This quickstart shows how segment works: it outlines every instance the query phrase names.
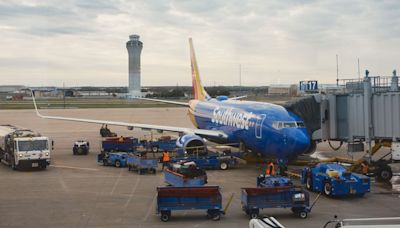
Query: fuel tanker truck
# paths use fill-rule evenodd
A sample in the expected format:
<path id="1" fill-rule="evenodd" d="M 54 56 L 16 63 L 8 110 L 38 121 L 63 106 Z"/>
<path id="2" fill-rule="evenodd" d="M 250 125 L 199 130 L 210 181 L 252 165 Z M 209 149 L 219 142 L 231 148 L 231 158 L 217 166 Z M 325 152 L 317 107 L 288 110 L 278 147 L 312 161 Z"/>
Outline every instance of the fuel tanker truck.
<path id="1" fill-rule="evenodd" d="M 28 129 L 21 128 L 10 125 L 0 125 L 0 161 L 14 169 L 33 168 L 45 169 L 50 163 L 50 156 L 51 152 L 50 147 L 50 141 L 48 137 L 41 136 L 40 134 Z M 53 146 L 53 142 L 51 142 L 51 147 Z"/>

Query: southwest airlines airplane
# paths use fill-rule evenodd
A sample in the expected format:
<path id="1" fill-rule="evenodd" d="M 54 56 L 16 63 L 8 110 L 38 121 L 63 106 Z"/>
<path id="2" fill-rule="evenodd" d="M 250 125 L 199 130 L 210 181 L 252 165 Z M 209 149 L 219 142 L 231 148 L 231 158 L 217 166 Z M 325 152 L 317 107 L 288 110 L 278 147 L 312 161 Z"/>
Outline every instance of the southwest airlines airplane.
<path id="1" fill-rule="evenodd" d="M 205 145 L 204 139 L 219 143 L 226 143 L 239 145 L 247 151 L 249 150 L 261 156 L 275 157 L 281 159 L 289 159 L 301 154 L 312 152 L 314 147 L 303 121 L 300 117 L 278 105 L 263 102 L 241 101 L 236 98 L 230 98 L 223 96 L 212 98 L 208 95 L 201 83 L 200 77 L 192 41 L 193 40 L 189 39 L 191 59 L 192 78 L 192 82 L 194 98 L 187 103 L 154 99 L 140 98 L 147 100 L 169 103 L 188 107 L 189 117 L 196 128 L 189 128 L 133 123 L 119 122 L 102 120 L 84 119 L 54 116 L 46 116 L 39 113 L 33 93 L 32 95 L 36 112 L 39 117 L 49 119 L 80 122 L 111 125 L 128 127 L 128 129 L 136 128 L 146 130 L 156 130 L 160 132 L 166 131 L 180 133 L 181 137 L 177 141 L 177 145 L 188 148 L 192 147 Z"/>

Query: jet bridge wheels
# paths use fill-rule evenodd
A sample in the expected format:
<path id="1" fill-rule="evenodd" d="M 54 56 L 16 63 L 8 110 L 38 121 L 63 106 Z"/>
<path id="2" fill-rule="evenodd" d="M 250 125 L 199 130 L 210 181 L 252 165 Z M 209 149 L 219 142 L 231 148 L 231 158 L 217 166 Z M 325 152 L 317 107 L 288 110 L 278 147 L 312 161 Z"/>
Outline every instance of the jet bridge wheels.
<path id="1" fill-rule="evenodd" d="M 377 180 L 382 182 L 386 182 L 390 181 L 393 175 L 392 171 L 390 166 L 386 165 L 382 165 L 377 168 L 376 176 Z"/>

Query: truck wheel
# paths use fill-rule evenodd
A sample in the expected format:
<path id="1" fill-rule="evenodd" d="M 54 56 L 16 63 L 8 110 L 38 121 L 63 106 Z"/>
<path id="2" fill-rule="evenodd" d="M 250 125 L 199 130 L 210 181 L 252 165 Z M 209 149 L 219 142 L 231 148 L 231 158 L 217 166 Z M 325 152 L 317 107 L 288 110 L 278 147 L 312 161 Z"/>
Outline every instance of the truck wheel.
<path id="1" fill-rule="evenodd" d="M 121 166 L 121 162 L 118 160 L 116 160 L 115 163 L 115 167 L 120 168 Z"/>
<path id="2" fill-rule="evenodd" d="M 220 220 L 221 217 L 220 212 L 216 212 L 212 218 L 213 221 L 217 221 Z"/>
<path id="3" fill-rule="evenodd" d="M 309 177 L 307 177 L 306 182 L 306 187 L 308 190 L 312 190 L 312 179 L 309 175 Z"/>
<path id="4" fill-rule="evenodd" d="M 251 219 L 255 219 L 258 218 L 259 214 L 259 210 L 257 209 L 255 209 L 251 211 L 250 214 L 249 213 Z"/>
<path id="5" fill-rule="evenodd" d="M 152 169 L 152 173 L 155 174 L 156 174 L 156 169 Z"/>
<path id="6" fill-rule="evenodd" d="M 332 187 L 330 183 L 329 182 L 325 182 L 324 184 L 323 191 L 325 195 L 330 196 L 332 195 Z"/>
<path id="7" fill-rule="evenodd" d="M 300 211 L 298 214 L 299 217 L 303 219 L 307 218 L 308 214 L 306 211 Z"/>
<path id="8" fill-rule="evenodd" d="M 160 216 L 161 221 L 165 222 L 169 221 L 170 217 L 170 213 L 166 212 L 161 212 L 161 218 Z"/>
<path id="9" fill-rule="evenodd" d="M 152 146 L 152 152 L 153 152 L 155 153 L 159 151 L 159 148 L 156 146 Z"/>
<path id="10" fill-rule="evenodd" d="M 227 170 L 229 166 L 228 166 L 227 162 L 224 161 L 220 163 L 220 169 L 223 170 Z"/>
<path id="11" fill-rule="evenodd" d="M 390 166 L 384 165 L 386 166 L 379 167 L 379 168 L 376 175 L 378 181 L 386 182 L 390 181 L 390 178 L 391 180 L 393 174 L 391 169 Z"/>
<path id="12" fill-rule="evenodd" d="M 107 160 L 105 159 L 103 159 L 103 166 L 107 166 Z"/>

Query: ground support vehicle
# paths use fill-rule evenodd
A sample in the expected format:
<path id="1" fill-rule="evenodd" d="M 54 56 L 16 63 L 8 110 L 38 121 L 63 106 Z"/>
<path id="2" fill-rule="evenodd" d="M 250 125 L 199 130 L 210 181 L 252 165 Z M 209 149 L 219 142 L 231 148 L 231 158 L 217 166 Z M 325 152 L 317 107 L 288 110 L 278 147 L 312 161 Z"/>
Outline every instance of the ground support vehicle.
<path id="1" fill-rule="evenodd" d="M 234 156 L 228 156 L 222 155 L 215 153 L 209 153 L 203 156 L 197 156 L 193 154 L 195 156 L 180 157 L 176 157 L 171 159 L 171 162 L 186 161 L 191 161 L 195 162 L 197 166 L 203 169 L 217 169 L 226 170 L 233 167 L 237 165 L 238 162 Z"/>
<path id="2" fill-rule="evenodd" d="M 105 126 L 103 125 L 100 130 L 100 133 L 101 137 L 115 137 L 118 135 L 115 133 L 110 131 L 112 130 L 108 129 L 107 125 Z"/>
<path id="3" fill-rule="evenodd" d="M 103 140 L 102 139 L 101 147 L 101 151 L 106 152 L 131 152 L 135 151 L 137 147 L 141 145 L 138 139 L 133 137 L 124 137 L 120 136 L 122 137 L 117 137 L 107 138 Z"/>
<path id="4" fill-rule="evenodd" d="M 73 148 L 73 155 L 87 155 L 89 152 L 90 147 L 89 142 L 83 140 L 79 140 L 75 142 Z"/>
<path id="5" fill-rule="evenodd" d="M 127 159 L 127 163 L 128 169 L 129 171 L 133 170 L 139 172 L 137 173 L 141 174 L 147 171 L 147 172 L 151 172 L 156 175 L 156 170 L 158 166 L 158 159 L 154 157 L 152 158 L 148 157 L 146 152 L 133 152 L 135 153 L 129 155 Z"/>
<path id="6" fill-rule="evenodd" d="M 370 192 L 370 178 L 364 175 L 353 173 L 348 171 L 342 166 L 336 163 L 318 163 L 315 167 L 311 168 L 303 168 L 301 175 L 301 182 L 306 185 L 307 189 L 317 192 L 321 192 L 328 196 L 343 196 L 356 195 L 362 197 L 365 193 Z"/>
<path id="7" fill-rule="evenodd" d="M 105 166 L 114 166 L 118 168 L 125 167 L 127 166 L 127 163 L 128 153 L 124 152 L 115 152 L 111 153 L 102 153 L 98 154 L 97 161 Z"/>
<path id="8" fill-rule="evenodd" d="M 180 187 L 188 187 L 201 186 L 207 183 L 207 177 L 206 172 L 202 169 L 196 166 L 195 162 L 190 162 L 182 161 L 184 162 L 173 163 L 169 163 L 167 168 L 164 173 L 165 182 L 170 185 Z"/>
<path id="9" fill-rule="evenodd" d="M 154 141 L 147 141 L 147 145 L 146 147 L 154 152 L 165 151 L 174 151 L 176 148 L 176 139 L 173 139 L 169 136 L 163 136 L 158 139 Z"/>
<path id="10" fill-rule="evenodd" d="M 166 222 L 170 219 L 172 211 L 183 210 L 207 210 L 207 217 L 215 221 L 219 220 L 222 214 L 225 214 L 222 210 L 222 198 L 219 186 L 204 186 L 200 187 L 157 187 L 157 211 L 161 216 L 161 220 Z"/>
<path id="11" fill-rule="evenodd" d="M 288 186 L 293 186 L 293 183 L 289 178 L 281 176 L 270 176 L 261 174 L 261 175 L 257 177 L 257 187 L 271 187 Z"/>
<path id="12" fill-rule="evenodd" d="M 40 134 L 28 129 L 19 128 L 11 125 L 0 125 L 0 161 L 5 164 L 10 166 L 14 169 L 27 168 L 38 168 L 45 169 L 50 163 L 50 158 L 51 152 L 50 145 L 50 141 L 48 137 L 41 136 Z M 53 146 L 53 142 L 51 142 L 51 147 Z"/>
<path id="13" fill-rule="evenodd" d="M 242 188 L 241 195 L 242 210 L 251 218 L 257 218 L 259 215 L 259 210 L 267 208 L 291 208 L 292 212 L 296 215 L 301 218 L 307 218 L 309 212 L 311 211 L 312 207 L 309 206 L 309 193 L 305 191 L 298 187 L 290 186 L 282 186 L 278 187 L 266 187 L 246 188 Z"/>

